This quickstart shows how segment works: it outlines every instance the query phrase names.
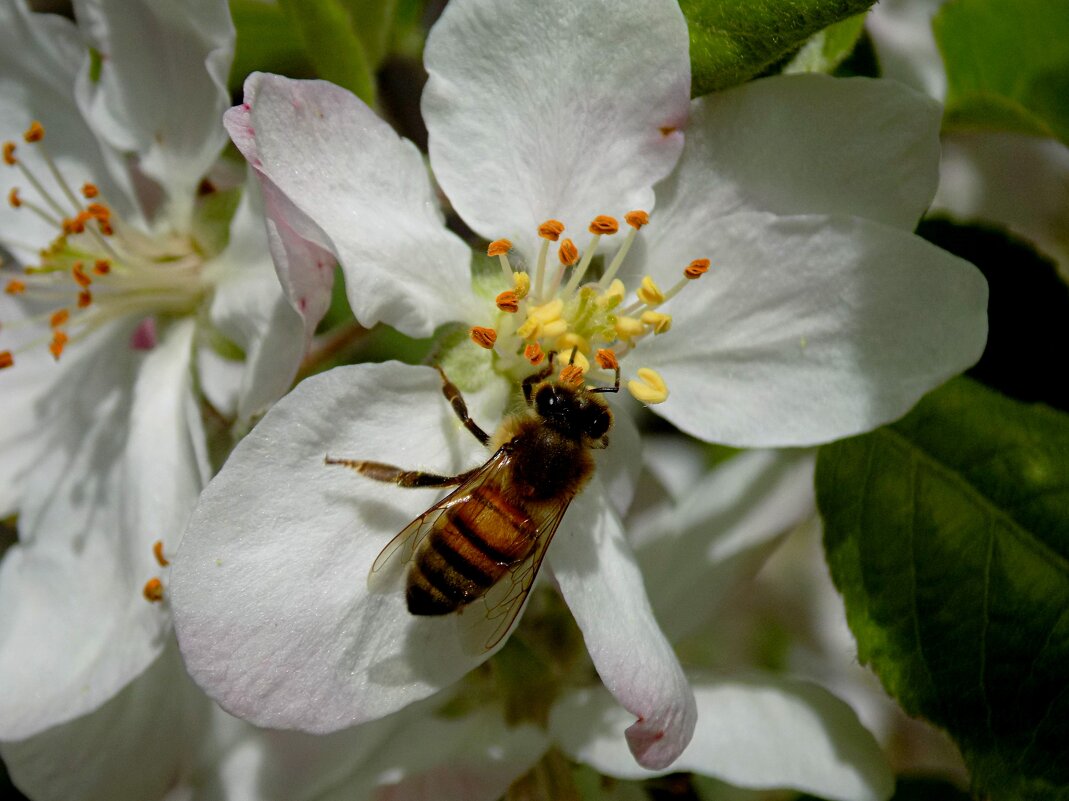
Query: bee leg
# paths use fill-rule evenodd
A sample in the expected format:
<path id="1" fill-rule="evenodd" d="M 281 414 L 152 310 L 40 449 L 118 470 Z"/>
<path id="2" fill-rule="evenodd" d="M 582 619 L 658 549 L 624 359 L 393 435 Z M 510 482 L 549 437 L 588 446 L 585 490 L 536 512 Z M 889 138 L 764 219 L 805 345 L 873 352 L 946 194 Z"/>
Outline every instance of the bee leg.
<path id="1" fill-rule="evenodd" d="M 532 395 L 534 386 L 552 374 L 556 351 L 551 351 L 548 355 L 548 359 L 547 366 L 538 372 L 530 375 L 525 378 L 522 383 L 522 388 L 526 404 L 529 406 L 532 404 Z"/>
<path id="2" fill-rule="evenodd" d="M 489 443 L 490 437 L 469 415 L 465 402 L 459 390 L 447 377 L 443 370 L 436 366 L 436 368 L 440 374 L 443 382 L 442 391 L 445 397 L 464 426 L 485 446 Z"/>
<path id="3" fill-rule="evenodd" d="M 327 455 L 324 464 L 345 466 L 372 479 L 408 488 L 424 488 L 452 486 L 462 484 L 481 468 L 477 468 L 454 476 L 445 476 L 419 471 L 412 471 L 379 462 L 334 458 Z"/>

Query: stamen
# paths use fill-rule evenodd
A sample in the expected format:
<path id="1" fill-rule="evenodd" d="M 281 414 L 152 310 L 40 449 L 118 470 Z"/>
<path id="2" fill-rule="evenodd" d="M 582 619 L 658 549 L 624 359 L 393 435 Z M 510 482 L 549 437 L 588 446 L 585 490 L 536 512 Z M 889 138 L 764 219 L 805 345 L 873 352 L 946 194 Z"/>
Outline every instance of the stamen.
<path id="1" fill-rule="evenodd" d="M 49 349 L 56 361 L 58 361 L 69 339 L 68 335 L 63 330 L 54 330 L 51 343 L 49 345 Z"/>
<path id="2" fill-rule="evenodd" d="M 670 330 L 672 321 L 671 315 L 655 311 L 646 311 L 641 316 L 641 322 L 650 327 L 656 335 L 662 334 Z"/>
<path id="3" fill-rule="evenodd" d="M 97 259 L 92 270 L 97 275 L 105 275 L 109 273 L 111 269 L 111 263 L 105 259 Z"/>
<path id="4" fill-rule="evenodd" d="M 475 326 L 470 329 L 470 338 L 476 344 L 488 350 L 492 350 L 497 339 L 497 334 L 494 329 L 480 326 Z"/>
<path id="5" fill-rule="evenodd" d="M 171 563 L 165 557 L 163 551 L 163 543 L 161 540 L 157 540 L 152 547 L 153 553 L 158 564 L 162 567 L 167 567 Z"/>
<path id="6" fill-rule="evenodd" d="M 609 285 L 613 281 L 631 246 L 639 229 L 649 222 L 649 215 L 644 211 L 637 210 L 629 212 L 625 215 L 625 220 L 631 227 L 627 234 L 623 243 L 599 282 L 599 286 L 603 288 Z"/>
<path id="7" fill-rule="evenodd" d="M 560 372 L 559 379 L 562 383 L 573 385 L 577 385 L 583 382 L 584 378 L 584 369 L 577 363 L 573 363 L 564 367 Z"/>
<path id="8" fill-rule="evenodd" d="M 635 339 L 642 336 L 645 332 L 644 327 L 640 319 L 622 315 L 617 317 L 614 327 L 617 337 L 625 342 L 630 343 Z"/>
<path id="9" fill-rule="evenodd" d="M 18 208 L 22 206 L 22 201 L 19 195 L 19 191 L 18 187 L 13 187 L 9 192 L 8 199 L 9 205 L 13 208 Z"/>
<path id="10" fill-rule="evenodd" d="M 43 125 L 38 121 L 34 120 L 23 134 L 24 141 L 28 143 L 40 142 L 44 138 L 45 132 Z"/>
<path id="11" fill-rule="evenodd" d="M 688 279 L 695 280 L 709 270 L 711 264 L 710 260 L 705 258 L 692 261 L 688 267 L 684 269 L 684 276 Z"/>
<path id="12" fill-rule="evenodd" d="M 564 230 L 564 226 L 562 222 L 554 219 L 549 219 L 542 223 L 538 229 L 538 235 L 542 238 L 548 241 L 557 241 L 560 235 Z"/>
<path id="13" fill-rule="evenodd" d="M 146 600 L 153 603 L 160 603 L 163 599 L 163 586 L 162 582 L 159 578 L 153 577 L 146 582 L 143 588 L 143 595 Z"/>
<path id="14" fill-rule="evenodd" d="M 86 290 L 79 293 L 77 301 L 77 308 L 87 308 L 92 302 L 92 295 L 90 291 Z"/>
<path id="15" fill-rule="evenodd" d="M 652 308 L 662 304 L 666 299 L 664 294 L 653 280 L 651 276 L 647 276 L 642 279 L 640 288 L 636 292 L 637 296 L 643 303 Z"/>
<path id="16" fill-rule="evenodd" d="M 528 296 L 530 289 L 530 278 L 529 273 L 520 271 L 513 274 L 514 291 L 518 300 L 523 300 Z"/>
<path id="17" fill-rule="evenodd" d="M 507 255 L 512 246 L 511 240 L 506 239 L 499 239 L 490 243 L 487 249 L 488 256 L 494 257 L 498 257 L 506 280 L 509 280 L 513 272 Z"/>
<path id="18" fill-rule="evenodd" d="M 9 350 L 0 351 L 0 369 L 5 369 L 13 366 L 14 364 L 13 353 Z"/>
<path id="19" fill-rule="evenodd" d="M 647 212 L 640 210 L 634 210 L 625 214 L 625 222 L 637 230 L 649 223 L 649 215 Z"/>
<path id="20" fill-rule="evenodd" d="M 3 162 L 9 166 L 13 166 L 17 164 L 17 160 L 15 156 L 16 146 L 15 142 L 11 141 L 5 141 L 2 146 Z"/>
<path id="21" fill-rule="evenodd" d="M 84 289 L 86 289 L 92 284 L 92 279 L 84 272 L 84 262 L 78 261 L 72 265 L 71 271 L 72 277 L 76 283 Z"/>
<path id="22" fill-rule="evenodd" d="M 602 348 L 597 350 L 595 354 L 595 360 L 601 369 L 608 371 L 613 371 L 619 368 L 619 363 L 615 352 L 609 349 Z"/>
<path id="23" fill-rule="evenodd" d="M 619 229 L 618 221 L 613 217 L 606 215 L 598 215 L 591 222 L 588 229 L 591 234 L 600 235 L 611 235 L 616 233 Z"/>
<path id="24" fill-rule="evenodd" d="M 95 184 L 88 182 L 83 184 L 81 192 L 86 199 L 93 199 L 99 195 L 99 189 Z"/>
<path id="25" fill-rule="evenodd" d="M 12 295 L 16 295 L 24 293 L 26 290 L 26 285 L 23 281 L 16 279 L 11 279 L 7 284 L 5 288 L 5 293 Z"/>
<path id="26" fill-rule="evenodd" d="M 573 349 L 577 349 L 577 355 L 591 352 L 588 340 L 582 336 L 574 332 L 567 332 L 558 338 L 556 345 L 556 349 L 562 353 L 572 353 Z"/>
<path id="27" fill-rule="evenodd" d="M 579 253 L 578 249 L 574 243 L 570 238 L 565 238 L 559 246 L 558 257 L 561 264 L 566 267 L 574 265 L 579 260 Z"/>
<path id="28" fill-rule="evenodd" d="M 611 216 L 599 215 L 592 220 L 588 229 L 593 236 L 585 251 L 581 262 L 572 275 L 562 294 L 569 298 L 579 285 L 596 252 L 599 241 L 602 235 L 611 235 L 616 233 L 619 228 L 617 220 Z"/>
<path id="29" fill-rule="evenodd" d="M 537 365 L 541 363 L 545 355 L 543 350 L 538 343 L 530 343 L 524 349 L 524 356 L 530 364 Z"/>
<path id="30" fill-rule="evenodd" d="M 50 320 L 50 327 L 54 329 L 61 327 L 68 322 L 70 315 L 69 309 L 62 308 L 52 313 Z"/>
<path id="31" fill-rule="evenodd" d="M 655 404 L 663 402 L 667 399 L 669 393 L 663 378 L 654 370 L 650 368 L 640 368 L 637 372 L 637 380 L 630 380 L 627 386 L 630 393 L 639 401 L 646 404 Z"/>
<path id="32" fill-rule="evenodd" d="M 498 294 L 495 301 L 498 308 L 502 311 L 509 313 L 516 313 L 519 308 L 519 300 L 515 291 L 511 290 L 507 290 Z"/>

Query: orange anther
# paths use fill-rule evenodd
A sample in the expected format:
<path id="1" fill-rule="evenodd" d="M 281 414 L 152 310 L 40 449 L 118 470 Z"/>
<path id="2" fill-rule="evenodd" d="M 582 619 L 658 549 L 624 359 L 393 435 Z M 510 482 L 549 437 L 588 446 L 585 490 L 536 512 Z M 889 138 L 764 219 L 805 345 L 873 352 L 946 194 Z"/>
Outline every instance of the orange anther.
<path id="1" fill-rule="evenodd" d="M 84 265 L 82 261 L 75 261 L 71 269 L 72 276 L 75 282 L 84 289 L 88 288 L 91 284 L 92 280 L 86 273 L 84 269 Z"/>
<path id="2" fill-rule="evenodd" d="M 41 141 L 45 135 L 45 130 L 43 126 L 40 122 L 36 120 L 31 122 L 29 128 L 24 132 L 23 137 L 26 142 L 29 143 Z"/>
<path id="3" fill-rule="evenodd" d="M 500 293 L 496 298 L 496 304 L 499 309 L 505 312 L 514 313 L 518 311 L 519 305 L 519 301 L 516 292 L 511 290 L 507 290 Z"/>
<path id="4" fill-rule="evenodd" d="M 564 230 L 564 226 L 562 222 L 554 219 L 549 219 L 542 223 L 538 228 L 538 235 L 542 238 L 551 241 L 557 241 L 560 235 Z"/>
<path id="5" fill-rule="evenodd" d="M 18 187 L 13 187 L 10 191 L 8 197 L 8 201 L 11 207 L 18 208 L 22 205 L 22 201 L 19 195 L 19 191 Z"/>
<path id="6" fill-rule="evenodd" d="M 647 212 L 640 210 L 635 210 L 629 212 L 624 215 L 624 218 L 628 225 L 629 225 L 637 230 L 649 223 L 649 215 Z"/>
<path id="7" fill-rule="evenodd" d="M 605 215 L 599 215 L 591 221 L 588 229 L 591 234 L 610 235 L 615 234 L 619 228 L 618 222 L 615 218 Z"/>
<path id="8" fill-rule="evenodd" d="M 100 233 L 106 236 L 111 236 L 114 232 L 112 225 L 106 220 L 99 220 L 98 225 Z"/>
<path id="9" fill-rule="evenodd" d="M 91 199 L 97 197 L 99 194 L 99 190 L 97 186 L 89 181 L 83 184 L 81 191 L 83 195 L 86 199 Z"/>
<path id="10" fill-rule="evenodd" d="M 81 233 L 84 229 L 84 223 L 76 218 L 65 218 L 62 222 L 62 228 L 65 234 Z"/>
<path id="11" fill-rule="evenodd" d="M 5 288 L 5 293 L 12 295 L 16 295 L 24 293 L 26 289 L 26 285 L 23 281 L 16 279 L 11 279 L 7 284 Z"/>
<path id="12" fill-rule="evenodd" d="M 60 329 L 53 332 L 52 342 L 49 345 L 49 349 L 55 360 L 59 359 L 69 339 L 68 335 Z"/>
<path id="13" fill-rule="evenodd" d="M 13 353 L 9 350 L 0 351 L 0 369 L 11 368 L 14 364 Z"/>
<path id="14" fill-rule="evenodd" d="M 93 272 L 98 275 L 105 275 L 109 273 L 111 269 L 111 263 L 105 259 L 99 259 L 94 262 Z"/>
<path id="15" fill-rule="evenodd" d="M 595 359 L 600 368 L 607 370 L 614 370 L 618 369 L 619 365 L 617 357 L 614 351 L 607 349 L 598 349 L 595 354 Z"/>
<path id="16" fill-rule="evenodd" d="M 569 266 L 573 265 L 579 260 L 579 252 L 573 241 L 569 238 L 566 238 L 560 242 L 558 256 L 562 265 Z"/>
<path id="17" fill-rule="evenodd" d="M 84 290 L 78 294 L 77 304 L 78 308 L 86 308 L 92 303 L 92 296 L 90 291 Z"/>
<path id="18" fill-rule="evenodd" d="M 475 326 L 470 329 L 470 338 L 476 344 L 488 350 L 493 348 L 497 338 L 497 334 L 494 329 L 480 326 Z"/>
<path id="19" fill-rule="evenodd" d="M 711 263 L 709 259 L 696 259 L 689 264 L 684 270 L 684 276 L 688 279 L 693 280 L 698 278 L 709 270 Z"/>
<path id="20" fill-rule="evenodd" d="M 170 565 L 169 560 L 166 559 L 163 553 L 163 545 L 162 541 L 158 540 L 152 546 L 153 553 L 158 563 L 162 567 L 166 567 Z"/>
<path id="21" fill-rule="evenodd" d="M 50 318 L 50 327 L 54 329 L 64 325 L 69 319 L 70 314 L 68 309 L 62 307 L 53 313 Z"/>
<path id="22" fill-rule="evenodd" d="M 487 254 L 492 257 L 507 254 L 512 247 L 511 241 L 507 239 L 499 239 L 490 243 L 487 249 Z"/>
<path id="23" fill-rule="evenodd" d="M 526 346 L 524 350 L 524 357 L 533 365 L 537 365 L 541 363 L 544 358 L 544 351 L 538 343 L 531 343 Z"/>
<path id="24" fill-rule="evenodd" d="M 12 166 L 17 165 L 17 160 L 15 156 L 16 147 L 16 143 L 12 141 L 5 141 L 2 146 L 3 160 L 7 165 Z"/>
<path id="25" fill-rule="evenodd" d="M 579 365 L 573 364 L 569 364 L 562 369 L 559 376 L 560 381 L 566 384 L 578 385 L 584 380 L 584 371 Z"/>
<path id="26" fill-rule="evenodd" d="M 85 212 L 88 216 L 103 221 L 110 219 L 111 211 L 107 205 L 100 203 L 91 203 L 87 205 Z"/>
<path id="27" fill-rule="evenodd" d="M 163 601 L 163 586 L 162 582 L 159 578 L 153 577 L 146 582 L 143 588 L 143 595 L 146 600 L 150 602 L 157 603 Z"/>

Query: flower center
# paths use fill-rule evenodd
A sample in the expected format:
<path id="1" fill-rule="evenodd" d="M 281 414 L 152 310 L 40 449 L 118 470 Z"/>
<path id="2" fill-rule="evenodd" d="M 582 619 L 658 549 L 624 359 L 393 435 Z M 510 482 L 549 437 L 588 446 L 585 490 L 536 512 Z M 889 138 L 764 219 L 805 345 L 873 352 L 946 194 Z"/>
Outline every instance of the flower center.
<path id="1" fill-rule="evenodd" d="M 520 377 L 542 361 L 550 350 L 569 356 L 563 361 L 585 374 L 593 368 L 608 377 L 642 338 L 668 333 L 673 319 L 660 308 L 710 267 L 709 259 L 695 259 L 683 271 L 682 279 L 665 292 L 647 275 L 629 301 L 629 289 L 616 276 L 641 228 L 650 221 L 645 211 L 633 211 L 624 216 L 629 230 L 600 277 L 586 282 L 600 239 L 619 233 L 619 222 L 611 216 L 599 215 L 589 225 L 590 240 L 582 254 L 571 238 L 561 238 L 565 227 L 558 220 L 548 220 L 537 228 L 541 240 L 533 279 L 528 272 L 515 270 L 508 258 L 513 243 L 504 239 L 491 242 L 487 254 L 499 259 L 508 288 L 496 297 L 497 314 L 495 327 L 473 326 L 469 335 L 476 344 L 493 352 L 498 370 Z M 669 396 L 663 377 L 650 367 L 636 367 L 626 385 L 631 394 L 645 404 L 661 403 Z M 556 243 L 556 260 L 550 258 L 552 243 Z"/>
<path id="2" fill-rule="evenodd" d="M 44 147 L 45 128 L 35 120 L 22 136 L 45 169 L 40 176 L 17 156 L 15 142 L 2 143 L 3 163 L 20 171 L 32 191 L 32 197 L 24 197 L 18 186 L 10 191 L 7 202 L 15 209 L 37 216 L 55 229 L 56 239 L 37 253 L 38 262 L 17 271 L 6 265 L 0 267 L 3 290 L 10 295 L 21 295 L 48 311 L 0 325 L 8 330 L 23 325 L 49 327 L 51 334 L 28 342 L 16 351 L 0 350 L 0 368 L 13 366 L 16 353 L 47 343 L 57 361 L 68 344 L 83 338 L 109 321 L 125 317 L 151 318 L 154 314 L 186 314 L 196 308 L 207 288 L 202 275 L 204 260 L 191 238 L 174 235 L 150 235 L 127 224 L 102 197 L 97 185 L 86 182 L 76 194 Z"/>

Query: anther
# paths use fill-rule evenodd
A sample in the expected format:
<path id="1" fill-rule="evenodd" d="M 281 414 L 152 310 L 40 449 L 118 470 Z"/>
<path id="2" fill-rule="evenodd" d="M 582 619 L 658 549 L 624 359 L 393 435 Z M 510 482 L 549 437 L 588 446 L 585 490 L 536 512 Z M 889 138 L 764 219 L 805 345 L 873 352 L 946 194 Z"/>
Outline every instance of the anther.
<path id="1" fill-rule="evenodd" d="M 52 340 L 49 345 L 49 349 L 55 360 L 58 361 L 69 339 L 68 335 L 63 330 L 54 330 Z"/>
<path id="2" fill-rule="evenodd" d="M 92 280 L 86 273 L 84 269 L 84 263 L 80 261 L 76 261 L 72 266 L 71 271 L 72 277 L 75 282 L 84 289 L 86 289 L 91 285 Z"/>
<path id="3" fill-rule="evenodd" d="M 698 278 L 709 270 L 711 263 L 709 259 L 703 259 L 693 260 L 684 270 L 684 275 L 687 279 L 694 280 Z"/>
<path id="4" fill-rule="evenodd" d="M 565 266 L 572 266 L 579 260 L 579 252 L 573 241 L 566 237 L 559 245 L 558 256 L 561 264 Z"/>
<path id="5" fill-rule="evenodd" d="M 11 279 L 7 284 L 5 288 L 5 292 L 10 295 L 16 295 L 24 293 L 26 289 L 26 284 L 20 280 L 16 279 Z"/>
<path id="6" fill-rule="evenodd" d="M 13 353 L 9 350 L 0 351 L 0 369 L 11 368 L 14 364 Z"/>
<path id="7" fill-rule="evenodd" d="M 545 355 L 543 350 L 538 343 L 530 343 L 524 349 L 524 357 L 531 365 L 537 365 L 541 363 Z"/>
<path id="8" fill-rule="evenodd" d="M 13 187 L 8 194 L 8 201 L 10 206 L 14 208 L 18 208 L 22 206 L 22 201 L 19 195 L 19 191 L 18 187 Z"/>
<path id="9" fill-rule="evenodd" d="M 574 332 L 566 332 L 558 338 L 555 348 L 562 353 L 570 353 L 577 348 L 576 355 L 587 353 L 591 350 L 588 340 L 584 337 Z"/>
<path id="10" fill-rule="evenodd" d="M 3 162 L 9 166 L 14 166 L 17 164 L 17 160 L 15 156 L 16 146 L 15 142 L 11 141 L 5 141 L 2 146 Z"/>
<path id="11" fill-rule="evenodd" d="M 163 600 L 163 586 L 162 582 L 159 578 L 153 577 L 146 582 L 143 588 L 143 596 L 148 602 L 158 603 Z"/>
<path id="12" fill-rule="evenodd" d="M 542 223 L 538 228 L 538 235 L 542 238 L 551 241 L 557 241 L 560 235 L 564 230 L 564 226 L 562 222 L 554 219 L 549 219 Z"/>
<path id="13" fill-rule="evenodd" d="M 487 327 L 475 326 L 470 329 L 470 337 L 473 342 L 481 347 L 489 350 L 493 348 L 497 338 L 497 334 L 495 330 Z"/>
<path id="14" fill-rule="evenodd" d="M 604 235 L 611 235 L 617 233 L 619 226 L 618 222 L 615 218 L 605 215 L 598 215 L 591 222 L 588 229 L 591 234 Z"/>
<path id="15" fill-rule="evenodd" d="M 88 182 L 83 184 L 81 191 L 83 196 L 87 199 L 93 199 L 99 195 L 99 189 L 95 184 Z"/>
<path id="16" fill-rule="evenodd" d="M 559 380 L 565 384 L 576 385 L 580 384 L 584 378 L 584 369 L 578 364 L 573 363 L 566 366 L 562 369 L 559 376 Z"/>
<path id="17" fill-rule="evenodd" d="M 88 290 L 84 290 L 78 294 L 77 305 L 78 308 L 87 308 L 92 302 L 92 293 Z"/>
<path id="18" fill-rule="evenodd" d="M 162 567 L 167 567 L 171 563 L 165 557 L 163 551 L 163 543 L 161 540 L 157 540 L 152 547 L 153 553 L 158 564 Z"/>
<path id="19" fill-rule="evenodd" d="M 70 313 L 65 307 L 53 312 L 50 318 L 50 327 L 54 329 L 61 327 L 69 321 Z"/>
<path id="20" fill-rule="evenodd" d="M 518 300 L 522 300 L 527 297 L 530 291 L 530 286 L 531 282 L 529 274 L 521 271 L 513 273 L 514 292 Z"/>
<path id="21" fill-rule="evenodd" d="M 662 334 L 670 330 L 672 321 L 671 315 L 655 311 L 646 311 L 641 316 L 641 322 L 650 327 L 655 335 Z"/>
<path id="22" fill-rule="evenodd" d="M 595 354 L 595 360 L 599 367 L 604 370 L 609 371 L 615 370 L 619 368 L 619 363 L 615 352 L 609 349 L 602 348 L 597 350 Z"/>
<path id="23" fill-rule="evenodd" d="M 635 210 L 627 213 L 624 215 L 625 222 L 633 228 L 637 230 L 649 223 L 649 215 L 647 212 L 640 210 Z"/>
<path id="24" fill-rule="evenodd" d="M 511 240 L 505 239 L 500 239 L 490 243 L 487 249 L 487 255 L 493 257 L 500 256 L 508 253 L 512 246 Z"/>
<path id="25" fill-rule="evenodd" d="M 666 385 L 659 373 L 649 368 L 640 368 L 637 372 L 637 380 L 630 380 L 627 386 L 630 393 L 640 402 L 648 404 L 657 404 L 666 400 L 669 393 Z"/>
<path id="26" fill-rule="evenodd" d="M 509 313 L 516 313 L 519 308 L 519 300 L 515 291 L 511 290 L 507 290 L 498 294 L 495 301 L 498 308 L 502 311 Z"/>
<path id="27" fill-rule="evenodd" d="M 40 122 L 35 120 L 30 125 L 23 135 L 24 141 L 28 143 L 38 142 L 44 139 L 45 131 L 43 126 Z"/>
<path id="28" fill-rule="evenodd" d="M 109 273 L 111 269 L 111 263 L 105 259 L 99 259 L 94 262 L 93 272 L 97 275 L 105 275 Z"/>
<path id="29" fill-rule="evenodd" d="M 86 212 L 89 216 L 102 222 L 110 219 L 111 211 L 107 205 L 100 203 L 91 203 L 86 206 Z"/>
<path id="30" fill-rule="evenodd" d="M 641 285 L 636 292 L 639 299 L 648 306 L 653 307 L 659 305 L 665 301 L 664 294 L 653 280 L 651 276 L 647 276 L 642 279 Z"/>

